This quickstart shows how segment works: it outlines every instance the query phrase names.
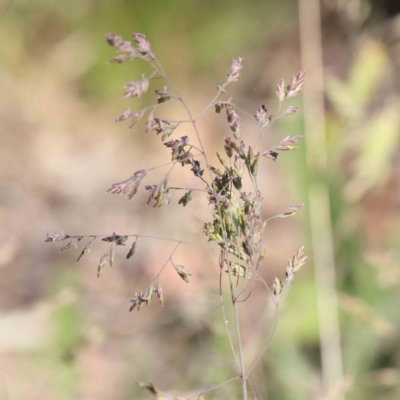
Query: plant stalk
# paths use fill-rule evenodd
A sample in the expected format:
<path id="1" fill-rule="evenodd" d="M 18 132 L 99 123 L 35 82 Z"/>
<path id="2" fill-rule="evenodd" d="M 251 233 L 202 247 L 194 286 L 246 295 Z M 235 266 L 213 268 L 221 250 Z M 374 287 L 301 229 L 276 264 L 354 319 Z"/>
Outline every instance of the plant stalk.
<path id="1" fill-rule="evenodd" d="M 322 366 L 322 376 L 326 394 L 343 381 L 342 358 L 338 312 L 332 229 L 330 214 L 329 189 L 324 178 L 327 174 L 328 168 L 328 161 L 325 131 L 325 117 L 323 83 L 323 66 L 320 0 L 299 0 L 300 39 L 303 68 L 311 72 L 313 78 L 309 82 L 308 88 L 303 94 L 307 166 L 309 170 L 314 172 L 316 179 L 313 179 L 308 188 L 310 212 L 311 236 L 315 273 Z M 345 396 L 341 394 L 335 399 L 344 400 Z"/>
<path id="2" fill-rule="evenodd" d="M 237 305 L 235 301 L 235 294 L 230 267 L 228 262 L 228 271 L 230 285 L 231 295 L 235 319 L 238 342 L 239 363 L 240 363 L 242 386 L 243 396 L 243 400 L 247 400 L 247 380 L 244 363 L 243 352 L 241 340 L 240 326 Z M 160 72 L 166 80 L 173 88 L 186 111 L 191 121 L 202 152 L 205 160 L 207 169 L 210 177 L 211 183 L 213 179 L 207 155 L 196 124 L 196 120 L 194 119 L 190 110 L 173 83 L 168 77 L 157 59 L 156 61 Z M 222 228 L 223 238 L 227 249 L 227 241 L 226 230 L 224 222 L 222 220 L 223 230 Z M 220 206 L 218 196 L 213 186 L 212 187 L 216 200 L 218 210 L 220 213 Z M 225 250 L 225 257 L 227 261 L 229 256 L 227 250 Z M 219 89 L 216 99 L 221 92 Z"/>

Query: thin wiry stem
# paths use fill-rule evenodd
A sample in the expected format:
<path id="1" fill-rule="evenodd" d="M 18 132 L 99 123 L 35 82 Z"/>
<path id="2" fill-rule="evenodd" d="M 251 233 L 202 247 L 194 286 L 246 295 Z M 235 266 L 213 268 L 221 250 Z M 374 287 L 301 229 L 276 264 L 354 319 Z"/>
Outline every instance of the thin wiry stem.
<path id="1" fill-rule="evenodd" d="M 153 282 L 157 280 L 160 276 L 162 272 L 166 266 L 169 262 L 172 262 L 172 257 L 173 255 L 176 251 L 180 245 L 182 243 L 178 243 L 175 247 L 172 252 L 169 256 L 167 260 L 162 267 L 156 276 L 153 280 Z"/>
<path id="2" fill-rule="evenodd" d="M 190 123 L 191 125 L 192 121 L 188 120 L 168 120 L 168 122 L 181 124 L 182 123 Z"/>
<path id="3" fill-rule="evenodd" d="M 255 120 L 255 117 L 249 113 L 241 109 L 235 105 L 234 104 L 234 108 L 240 112 L 244 114 L 253 120 Z"/>
<path id="4" fill-rule="evenodd" d="M 241 366 L 241 373 L 242 387 L 244 400 L 247 400 L 247 376 L 245 370 L 244 362 L 242 345 L 241 338 L 240 324 L 238 312 L 238 308 L 237 301 L 233 303 L 234 312 L 235 316 L 236 328 L 238 339 L 239 359 Z"/>
<path id="5" fill-rule="evenodd" d="M 154 77 L 159 71 L 156 69 L 154 69 L 153 73 L 146 78 L 146 79 L 150 81 L 151 80 L 158 79 L 162 79 L 162 77 Z"/>
<path id="6" fill-rule="evenodd" d="M 225 252 L 221 251 L 220 258 L 220 271 L 219 284 L 220 300 L 223 317 L 228 337 L 232 352 L 237 363 L 240 369 L 240 363 L 238 358 L 234 347 L 232 338 L 228 324 L 226 313 L 225 305 L 223 297 L 222 282 L 222 275 L 224 263 L 224 253 Z"/>
<path id="7" fill-rule="evenodd" d="M 196 394 L 185 399 L 186 400 L 190 400 L 195 398 L 199 399 L 204 393 L 207 393 L 217 389 L 229 383 L 238 379 L 240 378 L 238 377 L 234 377 L 220 384 L 204 390 Z"/>
<path id="8" fill-rule="evenodd" d="M 244 302 L 249 299 L 252 293 L 253 287 L 254 289 L 255 280 L 253 279 L 247 279 L 245 285 L 242 289 L 240 293 L 236 295 L 235 300 L 237 302 Z M 249 293 L 246 298 L 245 298 L 242 300 L 240 300 L 240 298 L 245 292 L 250 282 L 252 283 L 252 286 Z"/>
<path id="9" fill-rule="evenodd" d="M 201 154 L 204 155 L 203 151 L 194 145 L 190 144 L 192 145 L 190 145 L 192 149 L 193 148 L 199 151 L 200 151 Z"/>
<path id="10" fill-rule="evenodd" d="M 269 286 L 263 278 L 259 275 L 257 275 L 257 279 L 261 282 L 263 283 L 267 290 L 272 300 L 276 307 L 278 304 L 278 303 L 275 297 L 275 296 Z M 279 297 L 278 300 L 280 297 L 279 295 Z"/>
<path id="11" fill-rule="evenodd" d="M 177 160 L 170 162 L 162 164 L 146 169 L 147 172 L 160 168 L 171 165 L 172 164 L 181 163 L 189 158 L 186 159 L 178 160 Z M 194 158 L 198 156 L 203 155 L 203 153 L 198 153 L 200 154 L 196 154 L 191 158 Z"/>
<path id="12" fill-rule="evenodd" d="M 175 167 L 176 165 L 176 164 L 175 162 L 171 167 L 167 174 L 166 175 L 168 178 Z"/>
<path id="13" fill-rule="evenodd" d="M 164 103 L 150 105 L 136 111 L 137 114 L 144 112 L 150 109 L 155 109 L 162 106 L 178 101 L 178 99 L 174 99 Z"/>
<path id="14" fill-rule="evenodd" d="M 253 392 L 254 398 L 254 400 L 257 400 L 258 398 L 257 393 L 256 395 L 256 391 L 250 379 L 248 378 L 247 380 Z"/>
<path id="15" fill-rule="evenodd" d="M 283 117 L 283 113 L 281 114 L 279 114 L 283 105 L 284 101 L 283 102 L 279 102 L 277 113 L 278 116 L 272 119 L 271 123 L 265 128 L 260 128 L 260 133 L 255 144 L 254 145 L 254 150 L 256 149 L 260 141 L 264 135 L 266 130 L 270 128 L 276 121 L 282 117 Z"/>
<path id="16" fill-rule="evenodd" d="M 218 90 L 217 94 L 211 102 L 207 105 L 203 111 L 202 111 L 194 118 L 194 122 L 198 122 L 196 121 L 207 112 L 209 108 L 213 106 L 221 94 L 222 93 L 224 93 L 220 90 Z M 221 88 L 223 89 L 225 85 L 224 84 Z M 192 122 L 193 124 L 193 121 Z"/>
<path id="17" fill-rule="evenodd" d="M 231 267 L 229 265 L 229 258 L 228 251 L 225 250 L 225 259 L 227 260 L 229 275 L 231 293 L 236 325 L 236 331 L 238 339 L 239 361 L 240 361 L 243 399 L 247 400 L 247 382 L 244 363 L 239 320 L 237 305 L 233 300 L 235 297 L 235 292 L 232 279 Z M 211 183 L 213 180 L 209 162 L 204 146 L 197 128 L 196 121 L 193 117 L 190 110 L 177 89 L 165 72 L 157 59 L 155 59 L 160 72 L 175 91 L 176 92 L 192 123 L 201 149 L 202 149 Z M 222 233 L 226 249 L 228 248 L 228 242 L 226 234 L 226 229 L 224 221 L 222 221 Z M 218 211 L 220 213 L 221 209 L 218 196 L 216 191 L 213 186 L 212 188 L 215 198 Z M 221 91 L 219 89 L 217 96 L 218 97 Z"/>
<path id="18" fill-rule="evenodd" d="M 276 312 L 276 317 L 273 329 L 273 331 L 269 340 L 267 344 L 264 349 L 263 349 L 259 355 L 256 360 L 250 368 L 249 368 L 247 376 L 251 376 L 250 375 L 261 360 L 268 349 L 275 335 L 276 329 L 278 324 L 279 316 L 279 307 L 278 305 Z"/>
<path id="19" fill-rule="evenodd" d="M 209 248 L 213 249 L 217 249 L 217 247 L 213 246 L 204 245 L 196 243 L 179 240 L 170 238 L 151 236 L 153 235 L 144 235 L 138 234 L 134 233 L 136 234 L 132 234 L 124 235 L 122 234 L 118 236 L 136 237 L 145 238 L 163 241 L 169 241 L 174 242 L 185 245 L 189 245 L 199 247 Z M 113 236 L 109 234 L 107 235 L 83 235 L 69 236 L 69 238 L 91 238 L 106 237 Z"/>
<path id="20" fill-rule="evenodd" d="M 269 339 L 267 344 L 248 371 L 248 376 L 251 376 L 250 375 L 257 365 L 261 360 L 265 353 L 268 349 L 275 335 L 276 329 L 278 324 L 279 316 L 279 296 L 278 301 L 274 301 L 276 309 L 276 314 L 275 312 L 276 317 L 272 333 L 270 339 Z M 265 285 L 268 291 L 271 293 L 269 288 L 265 281 L 261 278 Z M 285 286 L 285 287 L 281 294 L 281 296 L 283 292 L 287 286 Z"/>
<path id="21" fill-rule="evenodd" d="M 194 191 L 199 191 L 208 193 L 208 191 L 204 189 L 189 188 L 179 187 L 168 187 L 168 190 L 177 190 Z"/>

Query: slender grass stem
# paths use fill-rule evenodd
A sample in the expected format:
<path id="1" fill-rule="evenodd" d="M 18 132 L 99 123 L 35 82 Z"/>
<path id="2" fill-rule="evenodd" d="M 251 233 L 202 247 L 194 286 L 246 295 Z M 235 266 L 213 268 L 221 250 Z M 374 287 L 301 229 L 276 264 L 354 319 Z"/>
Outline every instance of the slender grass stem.
<path id="1" fill-rule="evenodd" d="M 212 387 L 208 389 L 206 389 L 196 394 L 185 399 L 186 400 L 190 400 L 195 398 L 199 399 L 204 393 L 207 393 L 215 390 L 225 385 L 238 379 L 240 378 L 238 377 L 234 377 L 222 383 Z"/>
<path id="2" fill-rule="evenodd" d="M 181 187 L 170 187 L 167 189 L 172 190 L 177 190 L 194 191 L 199 191 L 208 193 L 208 191 L 204 189 L 189 188 Z"/>
<path id="3" fill-rule="evenodd" d="M 185 241 L 170 238 L 160 237 L 149 235 L 134 234 L 130 234 L 124 235 L 122 234 L 118 236 L 136 237 L 145 238 L 163 241 L 168 241 L 175 242 L 181 244 L 199 247 L 201 247 L 213 249 L 217 249 L 217 247 L 213 246 L 204 245 L 196 243 Z M 89 238 L 108 237 L 113 235 L 108 234 L 106 235 L 83 235 L 69 236 L 69 238 Z"/>
<path id="4" fill-rule="evenodd" d="M 228 266 L 228 271 L 232 301 L 235 319 L 236 328 L 236 332 L 238 340 L 238 349 L 241 374 L 243 396 L 243 400 L 247 400 L 247 384 L 241 339 L 240 325 L 237 305 L 234 300 L 235 298 L 235 292 L 232 277 L 232 272 L 229 263 L 229 254 L 227 250 L 225 250 L 225 256 Z M 201 149 L 203 153 L 210 179 L 211 183 L 213 179 L 207 155 L 196 124 L 196 120 L 194 119 L 188 106 L 173 83 L 166 74 L 158 60 L 154 60 L 157 64 L 160 72 L 175 91 L 187 113 L 192 123 Z M 228 249 L 228 243 L 225 224 L 222 220 L 222 231 L 225 248 Z M 211 187 L 216 200 L 217 211 L 220 213 L 221 209 L 218 195 L 214 187 Z M 219 90 L 216 99 L 222 91 Z"/>
<path id="5" fill-rule="evenodd" d="M 177 160 L 163 164 L 158 165 L 150 168 L 146 169 L 147 172 L 160 168 L 174 164 L 181 163 L 186 160 L 184 159 L 180 160 Z M 203 153 L 198 153 L 200 154 L 196 154 L 192 157 L 194 158 L 198 156 L 203 155 Z"/>
<path id="6" fill-rule="evenodd" d="M 180 245 L 182 243 L 178 243 L 175 247 L 162 267 L 156 276 L 153 280 L 153 282 L 159 278 L 162 272 L 166 266 L 169 262 L 172 262 L 172 257 Z"/>

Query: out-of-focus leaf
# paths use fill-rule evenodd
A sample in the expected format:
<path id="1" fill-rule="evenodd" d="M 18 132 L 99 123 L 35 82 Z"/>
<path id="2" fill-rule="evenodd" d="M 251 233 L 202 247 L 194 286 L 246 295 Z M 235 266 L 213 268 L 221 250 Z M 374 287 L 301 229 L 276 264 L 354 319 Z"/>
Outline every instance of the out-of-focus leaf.
<path id="1" fill-rule="evenodd" d="M 388 65 L 389 59 L 383 43 L 370 40 L 372 41 L 367 41 L 361 47 L 350 72 L 349 81 L 349 86 L 355 102 L 361 106 L 365 106 L 366 102 L 370 101 L 373 94 L 386 75 L 384 70 Z"/>
<path id="2" fill-rule="evenodd" d="M 355 161 L 355 172 L 353 177 L 348 183 L 345 188 L 345 195 L 349 201 L 356 201 L 371 188 L 378 184 L 383 184 L 389 175 L 392 156 L 396 150 L 400 135 L 399 127 L 400 127 L 399 101 L 393 98 L 388 105 L 375 118 L 371 118 L 371 121 L 367 129 L 364 133 L 360 151 Z"/>

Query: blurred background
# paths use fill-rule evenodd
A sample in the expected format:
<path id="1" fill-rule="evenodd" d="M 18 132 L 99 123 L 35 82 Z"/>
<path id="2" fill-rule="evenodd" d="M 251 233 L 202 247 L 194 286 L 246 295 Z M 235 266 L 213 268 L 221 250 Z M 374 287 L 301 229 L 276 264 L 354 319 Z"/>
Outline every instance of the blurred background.
<path id="1" fill-rule="evenodd" d="M 62 243 L 43 243 L 47 232 L 63 231 L 71 235 L 137 233 L 207 244 L 202 224 L 211 220 L 211 212 L 201 195 L 194 193 L 195 200 L 183 209 L 175 195 L 170 205 L 155 209 L 145 206 L 147 196 L 143 188 L 133 200 L 105 194 L 111 184 L 127 178 L 135 171 L 170 161 L 170 153 L 155 134 L 144 136 L 144 122 L 129 131 L 127 123 L 113 123 L 126 108 L 139 109 L 155 102 L 154 90 L 163 88 L 162 81 L 154 81 L 148 93 L 140 99 L 121 99 L 124 83 L 138 79 L 150 69 L 141 59 L 120 65 L 106 63 L 115 53 L 105 42 L 104 34 L 112 32 L 131 40 L 131 32 L 145 32 L 158 58 L 196 115 L 215 96 L 217 83 L 223 83 L 233 58 L 244 57 L 242 79 L 228 88 L 237 106 L 252 114 L 263 104 L 274 114 L 277 107 L 275 88 L 281 77 L 287 81 L 302 68 L 308 69 L 303 93 L 290 102 L 299 112 L 272 125 L 261 145 L 266 150 L 287 135 L 306 135 L 296 152 L 283 153 L 276 163 L 263 158 L 259 174 L 265 201 L 265 218 L 286 210 L 290 204 L 306 203 L 296 218 L 272 221 L 268 224 L 264 239 L 267 251 L 262 274 L 269 283 L 276 275 L 283 279 L 287 260 L 303 244 L 310 258 L 281 301 L 278 324 L 272 344 L 250 378 L 259 399 L 371 399 L 394 400 L 400 398 L 400 186 L 399 125 L 400 3 L 396 0 L 281 0 L 179 1 L 3 0 L 1 4 L 0 89 L 0 399 L 15 400 L 122 400 L 151 398 L 151 394 L 137 385 L 136 381 L 153 381 L 160 389 L 186 397 L 235 376 L 236 372 L 219 305 L 218 286 L 218 250 L 181 245 L 173 260 L 188 267 L 193 274 L 187 286 L 169 266 L 162 274 L 165 308 L 153 301 L 149 308 L 129 314 L 130 298 L 146 288 L 168 258 L 175 243 L 139 238 L 137 254 L 127 262 L 124 248 L 118 248 L 115 269 L 106 269 L 99 280 L 96 276 L 98 262 L 107 246 L 98 240 L 77 266 L 78 249 L 57 253 Z M 273 335 L 276 314 L 264 290 L 259 286 L 248 302 L 240 305 L 246 365 L 250 366 Z M 222 138 L 230 134 L 225 115 L 209 110 L 198 123 L 210 155 L 222 149 Z M 242 399 L 240 385 L 235 382 L 204 396 L 208 399 Z M 190 171 L 177 168 L 171 181 L 191 187 L 201 187 Z M 253 142 L 258 134 L 257 123 L 242 116 L 243 135 Z M 187 118 L 177 105 L 161 108 L 157 115 L 169 119 Z M 157 184 L 167 171 L 160 169 L 147 176 L 146 184 Z M 174 137 L 193 134 L 181 125 Z"/>

